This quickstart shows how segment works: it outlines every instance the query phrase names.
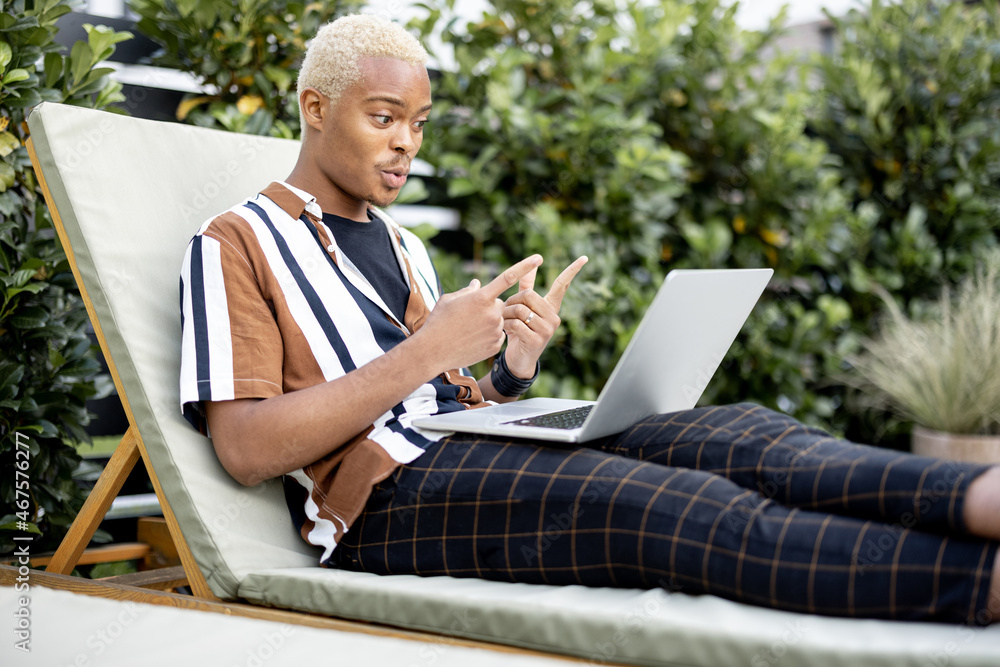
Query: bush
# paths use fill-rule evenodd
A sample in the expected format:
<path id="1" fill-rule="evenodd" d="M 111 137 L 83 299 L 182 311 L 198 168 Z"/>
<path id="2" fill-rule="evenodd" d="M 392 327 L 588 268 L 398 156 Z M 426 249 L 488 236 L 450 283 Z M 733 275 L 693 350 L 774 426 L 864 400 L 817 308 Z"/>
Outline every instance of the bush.
<path id="1" fill-rule="evenodd" d="M 51 221 L 24 145 L 27 135 L 25 112 L 43 99 L 98 108 L 123 100 L 118 83 L 107 80 L 108 68 L 94 68 L 114 51 L 114 44 L 132 36 L 102 27 L 86 26 L 88 40 L 75 44 L 67 56 L 54 41 L 56 19 L 75 5 L 65 0 L 4 0 L 0 14 L 0 243 L 0 350 L 0 459 L 4 473 L 0 483 L 0 530 L 17 530 L 22 520 L 38 535 L 33 551 L 55 548 L 82 504 L 87 492 L 72 480 L 80 460 L 74 444 L 91 441 L 84 429 L 90 419 L 84 403 L 98 393 L 100 367 L 86 334 L 87 316 L 65 256 L 54 236 Z M 16 440 L 27 441 L 31 460 L 23 478 L 15 475 Z M 11 552 L 14 543 L 4 538 L 0 552 Z"/>
<path id="2" fill-rule="evenodd" d="M 597 27 L 608 22 L 614 7 L 594 6 L 592 17 L 575 23 L 568 2 L 537 3 L 496 2 L 497 14 L 488 13 L 462 36 L 450 32 L 443 37 L 456 47 L 457 71 L 444 71 L 435 83 L 435 111 L 421 156 L 436 166 L 447 183 L 447 205 L 461 209 L 464 227 L 474 239 L 473 258 L 479 261 L 478 271 L 487 272 L 538 251 L 547 257 L 538 281 L 545 286 L 578 255 L 589 254 L 591 261 L 564 301 L 564 325 L 552 347 L 535 391 L 593 397 L 635 325 L 634 311 L 649 301 L 662 274 L 659 249 L 669 215 L 684 187 L 685 157 L 657 140 L 661 132 L 646 112 L 630 109 L 627 103 L 634 86 L 623 74 L 629 65 L 627 55 L 608 47 L 620 32 Z M 422 26 L 426 33 L 435 28 L 437 13 Z M 451 277 L 460 285 L 467 278 Z M 595 29 L 589 40 L 583 33 Z"/>
<path id="3" fill-rule="evenodd" d="M 773 266 L 777 273 L 749 328 L 706 394 L 705 401 L 756 400 L 815 423 L 829 420 L 840 401 L 836 389 L 820 387 L 821 379 L 840 366 L 838 353 L 852 345 L 849 309 L 833 288 L 838 270 L 853 252 L 855 223 L 840 185 L 837 164 L 821 143 L 803 134 L 808 96 L 788 75 L 789 60 L 762 61 L 761 50 L 772 43 L 777 31 L 741 32 L 731 10 L 715 0 L 610 3 L 603 2 L 496 0 L 490 10 L 460 33 L 447 30 L 442 39 L 454 47 L 457 67 L 435 81 L 435 111 L 422 154 L 448 182 L 447 202 L 461 210 L 465 227 L 475 239 L 475 257 L 497 267 L 536 251 L 545 254 L 548 280 L 579 253 L 592 257 L 564 301 L 564 327 L 546 355 L 534 392 L 590 397 L 597 394 L 668 268 Z M 451 16 L 440 3 L 418 27 L 426 37 Z"/>
<path id="4" fill-rule="evenodd" d="M 670 35 L 670 52 L 654 46 L 640 62 L 647 73 L 638 90 L 663 133 L 664 142 L 687 156 L 692 166 L 663 253 L 669 268 L 772 266 L 776 272 L 769 289 L 702 401 L 720 403 L 751 399 L 782 410 L 808 422 L 843 430 L 848 416 L 836 410 L 842 405 L 842 390 L 826 380 L 841 369 L 842 354 L 855 348 L 857 337 L 851 330 L 851 311 L 839 292 L 839 274 L 858 241 L 859 229 L 840 183 L 839 161 L 819 142 L 804 132 L 811 96 L 803 84 L 794 57 L 772 53 L 784 16 L 777 17 L 765 32 L 741 31 L 735 21 L 736 6 L 726 8 L 716 0 L 684 3 L 666 2 L 646 11 L 646 23 L 653 34 Z"/>
<path id="5" fill-rule="evenodd" d="M 154 64 L 192 74 L 211 90 L 210 94 L 187 94 L 177 109 L 177 119 L 199 125 L 252 134 L 291 138 L 299 135 L 298 105 L 295 90 L 295 73 L 305 51 L 305 42 L 330 20 L 360 7 L 363 3 L 355 0 L 307 3 L 284 0 L 255 0 L 235 4 L 229 0 L 128 0 L 129 7 L 139 15 L 138 29 L 163 47 L 153 58 Z"/>
<path id="6" fill-rule="evenodd" d="M 837 55 L 822 59 L 816 69 L 819 88 L 809 126 L 841 159 L 847 187 L 863 233 L 853 257 L 840 269 L 845 285 L 844 294 L 859 330 L 870 331 L 884 306 L 871 287 L 876 284 L 887 290 L 903 309 L 917 313 L 945 287 L 958 283 L 997 245 L 1000 226 L 1000 142 L 1000 7 L 994 1 L 974 7 L 934 0 L 908 0 L 891 4 L 873 0 L 864 13 L 854 10 L 834 23 L 843 43 Z"/>
<path id="7" fill-rule="evenodd" d="M 726 362 L 706 391 L 704 403 L 751 399 L 852 437 L 872 439 L 871 416 L 845 408 L 844 364 L 884 310 L 873 286 L 881 285 L 911 311 L 971 270 L 985 250 L 997 244 L 998 181 L 997 8 L 912 0 L 888 6 L 879 1 L 836 22 L 843 44 L 839 52 L 804 68 L 791 57 L 773 54 L 783 17 L 762 32 L 742 31 L 722 0 L 579 1 L 498 0 L 461 30 L 449 0 L 436 0 L 413 26 L 425 37 L 437 32 L 457 62 L 433 78 L 435 108 L 421 155 L 442 179 L 428 184 L 428 203 L 458 207 L 471 244 L 462 254 L 472 265 L 442 252 L 437 258 L 445 288 L 454 289 L 536 251 L 546 256 L 542 288 L 579 253 L 592 257 L 564 302 L 564 324 L 544 360 L 534 393 L 594 398 L 667 270 L 676 267 L 773 267 L 776 275 Z M 233 13 L 231 4 L 132 0 L 144 30 L 165 47 L 157 62 L 191 72 L 219 91 L 214 96 L 189 96 L 178 112 L 188 122 L 291 137 L 298 131 L 290 75 L 308 39 L 323 22 L 354 4 L 334 9 L 264 0 Z"/>

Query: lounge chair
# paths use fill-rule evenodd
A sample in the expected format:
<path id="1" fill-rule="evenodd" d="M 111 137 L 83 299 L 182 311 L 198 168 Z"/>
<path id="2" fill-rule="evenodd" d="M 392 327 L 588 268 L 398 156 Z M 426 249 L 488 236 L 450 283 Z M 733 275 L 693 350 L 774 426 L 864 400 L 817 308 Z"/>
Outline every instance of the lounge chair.
<path id="1" fill-rule="evenodd" d="M 243 613 L 265 606 L 295 611 L 284 616 L 312 625 L 323 615 L 574 656 L 596 664 L 681 665 L 837 665 L 868 666 L 1000 664 L 1000 627 L 976 629 L 947 625 L 829 618 L 753 607 L 706 595 L 692 596 L 679 592 L 528 585 L 443 577 L 379 576 L 318 568 L 316 551 L 299 538 L 288 515 L 280 483 L 276 479 L 253 488 L 240 487 L 220 466 L 210 442 L 187 425 L 178 408 L 179 335 L 178 274 L 187 241 L 205 220 L 289 173 L 298 153 L 298 142 L 249 136 L 133 118 L 44 102 L 29 117 L 33 161 L 44 182 L 46 197 L 71 262 L 131 425 L 108 470 L 50 566 L 50 571 L 69 573 L 117 491 L 115 474 L 142 458 L 149 471 L 195 599 Z"/>

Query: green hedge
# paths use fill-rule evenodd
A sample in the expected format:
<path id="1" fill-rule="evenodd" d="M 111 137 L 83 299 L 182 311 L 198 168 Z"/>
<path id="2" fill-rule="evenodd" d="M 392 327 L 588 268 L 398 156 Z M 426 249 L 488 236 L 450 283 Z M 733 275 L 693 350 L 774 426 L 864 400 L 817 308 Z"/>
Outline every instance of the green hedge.
<path id="1" fill-rule="evenodd" d="M 0 7 L 0 294 L 0 469 L 0 534 L 25 528 L 38 535 L 31 549 L 33 553 L 55 548 L 82 504 L 87 492 L 72 478 L 81 460 L 74 445 L 88 441 L 86 401 L 111 388 L 108 376 L 101 376 L 96 350 L 86 335 L 87 316 L 64 253 L 58 243 L 24 144 L 27 138 L 26 111 L 43 100 L 100 108 L 123 100 L 120 84 L 108 80 L 109 69 L 96 66 L 113 52 L 116 43 L 132 36 L 103 27 L 86 25 L 88 40 L 75 43 L 68 55 L 54 40 L 56 19 L 79 5 L 65 0 L 5 0 Z M 27 443 L 31 464 L 24 470 L 16 451 L 18 442 Z M 13 551 L 14 542 L 0 539 L 0 554 Z"/>
<path id="2" fill-rule="evenodd" d="M 872 284 L 882 285 L 903 308 L 918 314 L 936 299 L 943 286 L 956 284 L 997 247 L 1000 230 L 1000 58 L 1000 4 L 990 1 L 974 7 L 938 1 L 911 0 L 890 4 L 875 0 L 862 12 L 855 10 L 834 22 L 842 43 L 835 57 L 821 59 L 815 70 L 819 89 L 814 96 L 809 127 L 842 160 L 845 185 L 858 218 L 859 235 L 853 255 L 838 270 L 844 299 L 850 304 L 854 328 L 867 333 L 873 329 L 884 306 L 872 290 Z M 858 437 L 886 439 L 897 428 L 887 414 L 875 414 L 868 425 L 860 414 L 851 425 Z"/>
<path id="3" fill-rule="evenodd" d="M 933 0 L 905 0 L 898 5 L 871 4 L 836 21 L 841 47 L 836 54 L 810 60 L 773 54 L 784 16 L 762 32 L 741 30 L 721 0 L 593 1 L 494 0 L 482 16 L 463 23 L 449 0 L 432 0 L 411 27 L 425 37 L 438 33 L 456 62 L 433 79 L 435 108 L 421 155 L 435 167 L 439 180 L 406 195 L 459 209 L 470 248 L 459 256 L 436 253 L 445 287 L 452 290 L 535 251 L 546 255 L 542 285 L 580 253 L 592 258 L 564 301 L 564 325 L 547 354 L 534 393 L 593 397 L 599 391 L 664 274 L 673 267 L 774 267 L 775 279 L 703 399 L 712 403 L 751 399 L 848 435 L 870 439 L 886 417 L 855 410 L 843 380 L 861 337 L 870 333 L 883 308 L 871 289 L 878 283 L 912 311 L 970 270 L 984 250 L 996 244 L 998 146 L 996 2 L 980 8 Z M 205 3 L 132 0 L 143 29 L 166 48 L 157 62 L 179 67 L 219 87 L 213 98 L 189 96 L 179 112 L 189 122 L 285 136 L 297 132 L 289 73 L 320 16 L 315 6 L 270 0 L 255 14 L 226 12 L 220 0 Z M 276 34 L 279 47 L 261 47 L 268 30 Z M 292 16 L 287 27 L 275 27 L 274 16 Z"/>
<path id="4" fill-rule="evenodd" d="M 836 370 L 852 314 L 842 299 L 828 289 L 828 280 L 852 253 L 854 220 L 836 161 L 823 144 L 804 133 L 809 97 L 797 81 L 788 77 L 788 59 L 763 60 L 762 49 L 773 44 L 777 31 L 743 32 L 718 0 L 627 2 L 620 13 L 613 3 L 589 3 L 591 11 L 580 14 L 575 1 L 496 0 L 491 11 L 459 31 L 447 31 L 443 40 L 454 46 L 458 67 L 436 81 L 434 119 L 422 154 L 450 184 L 445 201 L 458 208 L 491 268 L 533 252 L 545 254 L 550 278 L 573 257 L 584 252 L 592 258 L 566 299 L 563 330 L 545 358 L 536 392 L 592 397 L 599 390 L 667 269 L 678 267 L 772 266 L 777 274 L 747 331 L 705 395 L 709 401 L 758 400 L 816 423 L 830 420 L 838 399 L 816 389 L 819 379 Z M 447 8 L 439 6 L 418 28 L 427 35 L 450 19 Z"/>
<path id="5" fill-rule="evenodd" d="M 857 438 L 886 436 L 885 417 L 856 410 L 844 382 L 860 338 L 871 331 L 883 309 L 871 288 L 877 283 L 914 310 L 971 269 L 984 251 L 996 244 L 998 224 L 998 67 L 997 8 L 912 0 L 888 7 L 877 1 L 834 22 L 843 45 L 836 54 L 808 60 L 773 53 L 783 16 L 762 32 L 742 31 L 734 20 L 736 9 L 714 0 L 609 3 L 556 1 L 496 0 L 482 17 L 459 29 L 444 30 L 444 42 L 454 47 L 458 65 L 435 82 L 435 118 L 423 154 L 451 185 L 441 202 L 458 207 L 487 267 L 494 268 L 536 251 L 547 255 L 551 275 L 577 253 L 593 258 L 567 298 L 565 328 L 544 361 L 538 392 L 590 397 L 599 389 L 661 277 L 669 268 L 772 266 L 776 277 L 704 398 L 704 402 L 754 400 Z M 417 27 L 425 36 L 454 22 L 449 3 L 438 3 Z"/>
<path id="6" fill-rule="evenodd" d="M 128 7 L 139 16 L 138 30 L 162 46 L 152 59 L 153 64 L 193 74 L 210 91 L 204 94 L 186 94 L 176 113 L 178 119 L 202 126 L 260 135 L 268 135 L 291 138 L 300 134 L 295 82 L 297 68 L 305 51 L 306 42 L 324 24 L 361 6 L 358 0 L 337 0 L 330 2 L 289 2 L 285 0 L 259 0 L 234 4 L 231 0 L 128 0 Z"/>

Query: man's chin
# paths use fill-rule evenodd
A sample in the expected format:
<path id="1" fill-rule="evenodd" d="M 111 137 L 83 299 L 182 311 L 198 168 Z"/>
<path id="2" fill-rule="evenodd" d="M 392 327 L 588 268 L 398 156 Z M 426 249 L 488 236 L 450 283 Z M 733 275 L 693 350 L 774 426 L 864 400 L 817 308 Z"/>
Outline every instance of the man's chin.
<path id="1" fill-rule="evenodd" d="M 393 191 L 392 193 L 381 196 L 371 195 L 367 198 L 368 203 L 379 208 L 384 208 L 389 206 L 394 203 L 398 195 L 398 191 Z"/>

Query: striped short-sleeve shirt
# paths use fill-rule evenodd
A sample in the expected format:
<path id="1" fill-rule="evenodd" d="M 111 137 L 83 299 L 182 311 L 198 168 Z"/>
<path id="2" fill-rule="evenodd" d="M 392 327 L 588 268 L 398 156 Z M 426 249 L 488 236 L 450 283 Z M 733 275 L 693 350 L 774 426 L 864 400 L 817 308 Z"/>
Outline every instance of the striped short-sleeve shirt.
<path id="1" fill-rule="evenodd" d="M 188 245 L 181 272 L 182 356 L 179 399 L 186 418 L 206 433 L 203 402 L 248 398 L 268 398 L 339 378 L 388 351 L 421 326 L 439 296 L 437 277 L 425 248 L 416 236 L 395 224 L 386 214 L 376 209 L 373 224 L 384 224 L 411 292 L 403 323 L 397 319 L 362 274 L 339 249 L 313 197 L 285 183 L 272 183 L 267 189 L 204 224 Z M 455 369 L 430 380 L 348 442 L 332 449 L 324 459 L 284 476 L 291 508 L 305 540 L 322 548 L 324 562 L 364 506 L 373 484 L 422 454 L 426 444 L 442 435 L 412 426 L 414 417 L 479 405 L 484 400 L 474 379 Z"/>

